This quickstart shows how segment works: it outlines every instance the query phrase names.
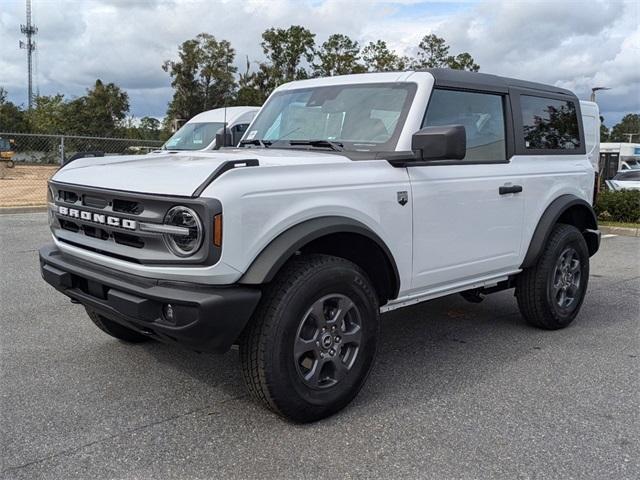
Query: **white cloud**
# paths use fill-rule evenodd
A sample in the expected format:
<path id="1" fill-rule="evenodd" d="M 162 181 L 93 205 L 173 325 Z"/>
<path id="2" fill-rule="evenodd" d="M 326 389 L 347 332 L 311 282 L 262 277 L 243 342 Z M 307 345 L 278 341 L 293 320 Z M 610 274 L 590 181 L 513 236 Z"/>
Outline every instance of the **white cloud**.
<path id="1" fill-rule="evenodd" d="M 174 0 L 154 1 L 98 0 L 49 2 L 34 0 L 34 19 L 38 27 L 38 85 L 42 93 L 62 92 L 70 96 L 80 95 L 97 77 L 118 83 L 129 91 L 133 113 L 139 116 L 148 114 L 162 116 L 171 95 L 168 75 L 160 69 L 163 61 L 175 56 L 178 44 L 204 31 L 229 40 L 236 47 L 238 67 L 244 68 L 245 54 L 252 60 L 261 60 L 260 35 L 266 28 L 302 24 L 315 32 L 319 44 L 331 33 L 344 33 L 363 43 L 381 38 L 403 53 L 412 54 L 421 37 L 432 32 L 444 37 L 452 45 L 452 52 L 469 51 L 484 71 L 568 87 L 585 99 L 593 85 L 613 87 L 611 91 L 600 94 L 599 101 L 609 127 L 625 112 L 640 110 L 640 8 L 635 1 L 544 1 L 492 0 L 477 2 L 430 2 L 427 6 L 416 0 L 382 1 L 297 0 L 199 1 Z M 24 23 L 24 4 L 22 0 L 4 0 L 0 9 L 0 85 L 8 89 L 13 100 L 25 102 L 25 52 L 18 49 L 20 23 Z"/>

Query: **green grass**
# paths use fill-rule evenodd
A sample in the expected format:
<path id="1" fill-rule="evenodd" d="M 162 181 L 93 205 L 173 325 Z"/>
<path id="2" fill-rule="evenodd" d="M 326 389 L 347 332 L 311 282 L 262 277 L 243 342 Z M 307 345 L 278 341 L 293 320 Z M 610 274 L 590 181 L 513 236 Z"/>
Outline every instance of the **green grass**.
<path id="1" fill-rule="evenodd" d="M 640 228 L 640 223 L 621 222 L 613 221 L 609 221 L 599 220 L 598 223 L 599 225 L 613 227 L 637 228 Z"/>

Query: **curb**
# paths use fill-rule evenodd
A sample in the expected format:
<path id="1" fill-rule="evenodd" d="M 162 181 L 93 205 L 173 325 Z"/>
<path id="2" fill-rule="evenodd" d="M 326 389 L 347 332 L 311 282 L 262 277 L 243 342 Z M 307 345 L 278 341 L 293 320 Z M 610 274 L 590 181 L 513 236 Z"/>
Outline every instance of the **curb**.
<path id="1" fill-rule="evenodd" d="M 0 215 L 5 214 L 11 214 L 32 213 L 40 213 L 48 211 L 46 206 L 26 206 L 24 207 L 0 207 Z"/>
<path id="2" fill-rule="evenodd" d="M 613 234 L 623 236 L 640 237 L 640 228 L 621 227 L 607 226 L 602 225 L 598 228 L 605 234 Z"/>

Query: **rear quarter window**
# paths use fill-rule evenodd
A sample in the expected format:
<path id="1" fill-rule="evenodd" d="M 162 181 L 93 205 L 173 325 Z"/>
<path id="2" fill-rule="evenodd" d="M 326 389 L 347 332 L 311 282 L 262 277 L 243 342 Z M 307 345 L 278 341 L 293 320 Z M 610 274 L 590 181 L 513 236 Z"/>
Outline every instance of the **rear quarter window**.
<path id="1" fill-rule="evenodd" d="M 521 95 L 520 100 L 525 150 L 536 150 L 569 151 L 581 149 L 581 143 L 576 105 L 573 101 L 563 100 L 527 95 Z"/>

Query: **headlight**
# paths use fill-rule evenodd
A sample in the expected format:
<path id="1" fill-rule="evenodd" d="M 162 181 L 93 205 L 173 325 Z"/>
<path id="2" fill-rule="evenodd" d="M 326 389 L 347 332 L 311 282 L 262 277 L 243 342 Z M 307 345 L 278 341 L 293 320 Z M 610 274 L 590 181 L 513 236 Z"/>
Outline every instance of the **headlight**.
<path id="1" fill-rule="evenodd" d="M 180 227 L 184 230 L 184 233 L 168 233 L 164 235 L 164 240 L 171 251 L 176 255 L 182 257 L 186 257 L 191 255 L 198 251 L 203 241 L 203 230 L 201 221 L 195 211 L 189 208 L 182 206 L 177 206 L 170 209 L 166 215 L 164 221 L 165 225 Z"/>

